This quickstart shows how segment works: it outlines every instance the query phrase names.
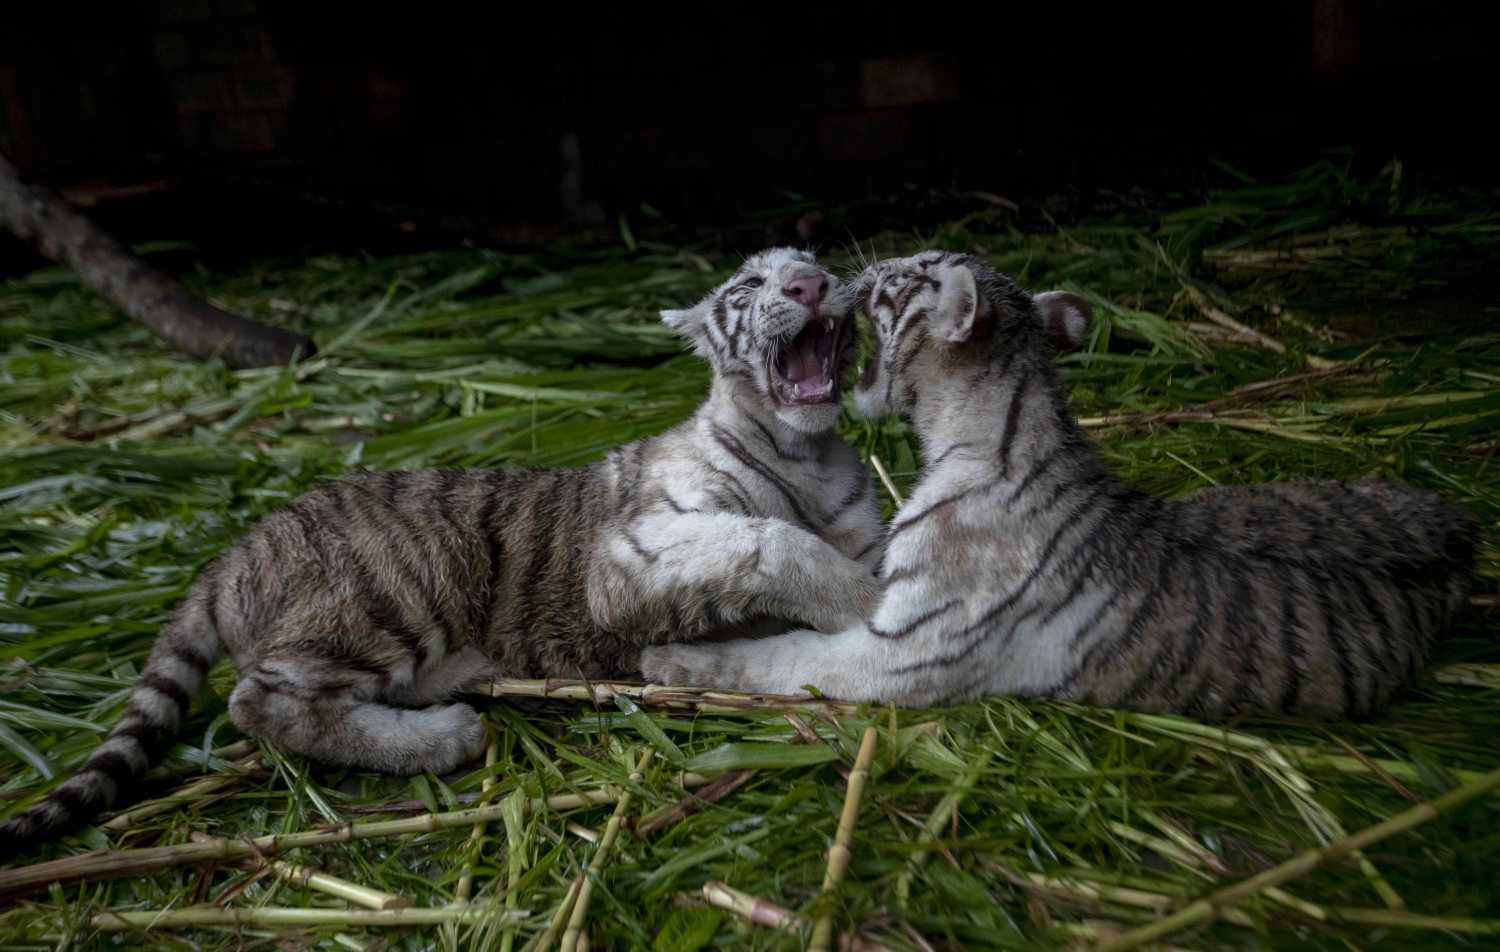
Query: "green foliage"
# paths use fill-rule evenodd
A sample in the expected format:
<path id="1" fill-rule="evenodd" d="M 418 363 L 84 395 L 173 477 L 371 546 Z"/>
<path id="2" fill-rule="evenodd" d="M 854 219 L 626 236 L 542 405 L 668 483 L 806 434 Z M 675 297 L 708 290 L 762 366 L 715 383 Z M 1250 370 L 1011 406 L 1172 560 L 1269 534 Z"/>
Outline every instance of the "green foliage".
<path id="1" fill-rule="evenodd" d="M 464 251 L 379 259 L 331 257 L 194 277 L 194 289 L 230 309 L 312 333 L 323 352 L 294 369 L 237 372 L 179 359 L 56 269 L 0 285 L 0 659 L 0 814 L 19 809 L 77 766 L 118 712 L 156 632 L 197 571 L 264 513 L 351 466 L 574 466 L 687 417 L 701 398 L 707 373 L 655 319 L 656 309 L 690 302 L 734 265 L 731 259 L 639 241 L 622 226 L 627 248 L 525 255 Z M 1134 417 L 1094 429 L 1114 469 L 1152 491 L 1173 496 L 1210 483 L 1383 474 L 1437 489 L 1471 508 L 1483 525 L 1480 592 L 1492 598 L 1500 575 L 1500 346 L 1494 302 L 1464 296 L 1464 281 L 1493 263 L 1500 218 L 1475 196 L 1414 191 L 1395 165 L 1368 183 L 1325 161 L 1281 184 L 1241 181 L 1199 207 L 1032 229 L 993 205 L 923 236 L 882 234 L 871 243 L 881 255 L 936 245 L 980 252 L 1032 288 L 1069 286 L 1094 301 L 1097 321 L 1087 348 L 1061 359 L 1080 417 Z M 1006 698 L 940 711 L 868 711 L 883 733 L 836 916 L 889 946 L 1048 948 L 1098 937 L 1385 817 L 1500 763 L 1500 692 L 1430 676 L 1388 715 L 1368 723 L 1328 725 L 1260 720 L 1216 726 Z M 806 914 L 813 909 L 844 791 L 836 767 L 850 762 L 865 717 L 816 724 L 822 743 L 808 746 L 784 718 L 496 702 L 488 709 L 499 765 L 457 777 L 404 780 L 323 768 L 266 750 L 269 768 L 109 839 L 118 845 L 181 844 L 193 830 L 230 837 L 309 827 L 379 809 L 424 809 L 621 785 L 640 750 L 658 753 L 636 791 L 639 814 L 676 803 L 678 770 L 757 769 L 750 783 L 645 843 L 623 835 L 596 886 L 589 919 L 595 948 L 795 948 L 797 937 L 753 928 L 689 899 L 712 878 Z M 476 901 L 531 910 L 514 947 L 540 931 L 593 850 L 564 825 L 603 826 L 607 806 L 491 823 L 474 850 L 464 829 L 306 851 L 294 860 L 431 907 L 445 904 L 472 856 Z M 1285 895 L 1321 907 L 1381 907 L 1381 889 L 1394 889 L 1415 912 L 1500 919 L 1500 809 L 1492 799 L 1381 845 L 1364 867 L 1339 863 L 1292 882 Z M 335 905 L 329 897 L 227 867 L 175 870 L 55 891 L 0 912 L 0 947 L 95 943 L 87 914 L 103 909 L 159 909 L 234 896 L 234 905 Z M 1268 896 L 1181 940 L 1194 947 L 1407 948 L 1447 945 L 1450 934 L 1324 920 Z M 204 751 L 236 739 L 224 713 L 233 671 L 221 666 L 167 765 L 176 776 L 203 772 Z M 908 486 L 920 456 L 905 424 L 846 419 L 846 434 Z M 1441 647 L 1438 662 L 1500 663 L 1494 612 L 1475 611 Z M 401 948 L 501 948 L 503 929 L 467 926 L 389 933 Z M 1216 340 L 1188 289 L 1287 346 L 1284 354 Z M 370 948 L 374 938 L 322 927 L 306 933 L 309 946 Z M 1259 392 L 1237 389 L 1310 370 L 1308 357 L 1357 363 Z M 200 947 L 238 948 L 258 930 L 195 929 Z M 42 852 L 57 857 L 107 842 L 95 829 Z M 1147 419 L 1209 404 L 1213 419 Z M 929 837 L 922 828 L 939 808 L 952 814 Z"/>

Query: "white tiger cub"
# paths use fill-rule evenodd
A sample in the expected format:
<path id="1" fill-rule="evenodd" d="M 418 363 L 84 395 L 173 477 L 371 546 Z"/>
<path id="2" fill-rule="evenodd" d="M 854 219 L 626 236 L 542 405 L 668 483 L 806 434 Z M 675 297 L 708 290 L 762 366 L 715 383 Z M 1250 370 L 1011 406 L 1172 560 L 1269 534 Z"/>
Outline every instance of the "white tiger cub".
<path id="1" fill-rule="evenodd" d="M 1053 363 L 1054 342 L 1077 345 L 1090 320 L 1087 302 L 1063 291 L 1031 296 L 973 256 L 930 252 L 874 265 L 861 280 L 879 345 L 854 394 L 862 414 L 900 413 L 911 420 L 926 456 L 921 479 L 888 530 L 881 600 L 869 620 L 833 636 L 803 631 L 758 641 L 666 645 L 646 649 L 642 670 L 653 681 L 790 694 L 808 684 L 843 700 L 950 703 L 992 693 L 1048 696 L 1104 706 L 1215 718 L 1253 712 L 1320 717 L 1366 716 L 1379 710 L 1418 673 L 1432 643 L 1465 602 L 1472 575 L 1476 531 L 1473 519 L 1435 494 L 1392 481 L 1294 481 L 1206 488 L 1176 500 L 1151 496 L 1112 476 L 1069 412 Z"/>
<path id="2" fill-rule="evenodd" d="M 636 673 L 640 648 L 648 643 L 802 625 L 837 632 L 867 615 L 879 591 L 872 569 L 881 557 L 883 535 L 870 474 L 836 432 L 840 375 L 849 351 L 848 297 L 842 285 L 806 252 L 777 247 L 755 255 L 694 306 L 662 314 L 714 369 L 708 397 L 691 418 L 661 434 L 623 445 L 595 464 L 564 470 L 418 470 L 356 473 L 321 485 L 259 522 L 200 575 L 163 630 L 119 720 L 77 774 L 0 825 L 0 856 L 75 827 L 121 801 L 169 745 L 214 662 L 228 654 L 241 675 L 228 703 L 231 721 L 242 731 L 322 762 L 400 774 L 448 771 L 483 751 L 484 731 L 480 715 L 457 695 L 492 676 L 618 678 Z"/>

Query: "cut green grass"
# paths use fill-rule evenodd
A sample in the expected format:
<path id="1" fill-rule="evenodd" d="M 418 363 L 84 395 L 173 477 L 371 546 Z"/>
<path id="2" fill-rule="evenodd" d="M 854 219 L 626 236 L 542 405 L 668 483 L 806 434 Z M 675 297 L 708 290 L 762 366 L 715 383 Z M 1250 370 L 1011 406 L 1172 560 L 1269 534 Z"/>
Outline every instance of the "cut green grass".
<path id="1" fill-rule="evenodd" d="M 325 768 L 240 739 L 226 718 L 233 671 L 221 665 L 150 793 L 173 798 L 39 851 L 30 861 L 66 859 L 103 845 L 131 849 L 112 875 L 36 891 L 0 910 L 0 947 L 94 947 L 119 930 L 141 944 L 231 949 L 263 939 L 324 947 L 527 949 L 556 922 L 610 948 L 796 948 L 808 933 L 758 927 L 701 900 L 706 883 L 873 947 L 1035 949 L 1142 940 L 1170 922 L 1160 940 L 1194 948 L 1449 948 L 1494 933 L 1500 910 L 1500 799 L 1482 795 L 1329 862 L 1296 860 L 1479 780 L 1500 766 L 1500 449 L 1500 338 L 1484 305 L 1462 291 L 1500 250 L 1500 219 L 1483 196 L 1415 191 L 1397 165 L 1370 182 L 1350 179 L 1340 161 L 1325 161 L 1282 183 L 1239 182 L 1200 205 L 1115 220 L 1028 227 L 992 203 L 916 239 L 908 232 L 865 237 L 879 255 L 940 246 L 979 252 L 1031 288 L 1072 287 L 1095 302 L 1097 320 L 1086 350 L 1061 359 L 1076 405 L 1116 471 L 1154 493 L 1177 495 L 1205 485 L 1294 478 L 1395 477 L 1442 492 L 1470 509 L 1482 523 L 1477 607 L 1440 647 L 1434 670 L 1389 713 L 1369 723 L 1321 724 L 1261 719 L 1220 726 L 1004 697 L 936 712 L 806 706 L 796 720 L 755 705 L 566 688 L 513 685 L 485 705 L 496 761 L 453 776 L 400 779 Z M 0 815 L 19 809 L 74 770 L 118 714 L 156 632 L 197 572 L 263 514 L 353 466 L 574 466 L 687 417 L 702 397 L 708 374 L 656 320 L 657 309 L 688 303 L 736 264 L 707 250 L 641 243 L 531 255 L 460 251 L 381 259 L 329 257 L 194 277 L 195 290 L 234 310 L 313 334 L 321 354 L 301 367 L 241 372 L 180 360 L 55 269 L 0 286 Z M 906 425 L 847 419 L 844 432 L 906 491 L 920 460 Z M 850 773 L 865 728 L 879 733 L 841 881 L 821 895 Z M 281 856 L 339 894 L 227 857 L 249 838 L 288 834 Z M 720 798 L 682 809 L 692 789 L 724 771 L 754 770 Z M 366 891 L 415 903 L 392 913 L 359 910 L 336 897 Z M 669 811 L 673 821 L 647 838 L 626 834 L 636 819 Z M 1296 874 L 1253 889 L 1238 885 L 1294 860 Z M 606 851 L 568 829 L 617 832 Z M 576 919 L 566 898 L 588 882 L 588 903 Z M 1217 894 L 1235 901 L 1210 916 L 1195 902 Z M 147 870 L 129 864 L 163 849 L 170 860 Z M 1207 314 L 1210 309 L 1257 332 L 1248 338 Z M 1442 300 L 1442 320 L 1418 308 Z"/>

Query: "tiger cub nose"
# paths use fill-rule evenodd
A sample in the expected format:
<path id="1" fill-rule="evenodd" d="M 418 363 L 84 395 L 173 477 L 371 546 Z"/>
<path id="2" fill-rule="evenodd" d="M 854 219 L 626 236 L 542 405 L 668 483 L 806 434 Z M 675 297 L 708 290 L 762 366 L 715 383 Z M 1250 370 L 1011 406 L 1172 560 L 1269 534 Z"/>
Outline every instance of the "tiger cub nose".
<path id="1" fill-rule="evenodd" d="M 808 276 L 794 279 L 786 283 L 783 288 L 783 293 L 788 297 L 812 309 L 816 309 L 827 287 L 826 279 L 819 276 Z"/>

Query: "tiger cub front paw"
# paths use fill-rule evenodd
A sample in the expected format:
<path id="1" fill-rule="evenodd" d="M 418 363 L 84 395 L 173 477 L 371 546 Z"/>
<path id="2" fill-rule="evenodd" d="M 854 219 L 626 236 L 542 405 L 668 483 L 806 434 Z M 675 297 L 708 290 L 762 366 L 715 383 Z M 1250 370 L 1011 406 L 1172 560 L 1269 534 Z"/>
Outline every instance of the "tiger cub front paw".
<path id="1" fill-rule="evenodd" d="M 680 644 L 648 646 L 643 650 L 640 662 L 642 673 L 648 682 L 667 686 L 690 687 L 713 687 L 717 667 L 709 653 L 702 648 Z"/>

